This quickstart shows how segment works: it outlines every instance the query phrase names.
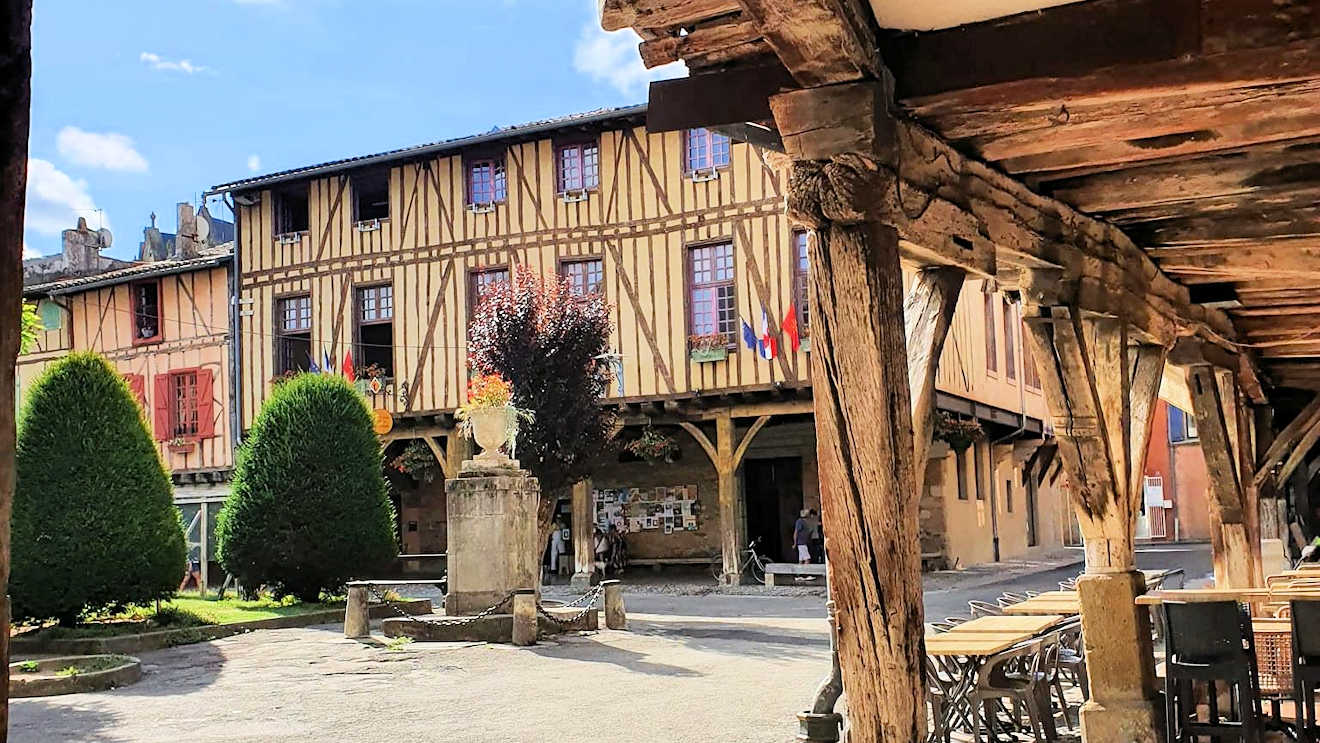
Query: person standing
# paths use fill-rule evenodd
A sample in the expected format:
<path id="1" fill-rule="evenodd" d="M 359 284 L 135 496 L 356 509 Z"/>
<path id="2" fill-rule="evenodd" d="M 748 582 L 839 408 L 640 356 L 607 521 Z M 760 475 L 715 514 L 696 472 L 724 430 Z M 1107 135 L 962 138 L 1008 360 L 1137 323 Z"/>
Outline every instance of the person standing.
<path id="1" fill-rule="evenodd" d="M 556 520 L 552 525 L 550 540 L 550 575 L 557 575 L 560 562 L 561 556 L 566 553 L 566 547 L 563 534 L 564 528 L 562 522 Z"/>
<path id="2" fill-rule="evenodd" d="M 823 548 L 823 535 L 820 517 L 815 509 L 808 510 L 808 521 L 811 559 L 813 563 L 820 563 L 824 561 Z"/>
<path id="3" fill-rule="evenodd" d="M 810 543 L 811 528 L 808 520 L 809 510 L 803 509 L 794 525 L 793 537 L 799 564 L 807 564 L 811 562 Z"/>

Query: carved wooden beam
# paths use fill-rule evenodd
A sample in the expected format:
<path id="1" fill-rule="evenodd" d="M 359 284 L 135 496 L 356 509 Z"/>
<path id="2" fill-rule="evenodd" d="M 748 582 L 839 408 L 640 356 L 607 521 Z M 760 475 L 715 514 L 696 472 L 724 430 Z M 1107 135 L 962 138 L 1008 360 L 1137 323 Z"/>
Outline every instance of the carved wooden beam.
<path id="1" fill-rule="evenodd" d="M 631 27 L 637 29 L 649 29 L 689 25 L 705 19 L 739 12 L 741 7 L 737 0 L 601 0 L 601 25 L 605 31 L 614 31 Z"/>
<path id="2" fill-rule="evenodd" d="M 869 78 L 877 79 L 887 74 L 880 60 L 870 11 L 861 0 L 794 0 L 788 3 L 777 0 L 739 0 L 744 16 L 754 22 L 769 46 L 801 85 L 809 87 Z"/>
<path id="3" fill-rule="evenodd" d="M 448 456 L 444 448 L 442 448 L 436 439 L 429 435 L 421 438 L 431 451 L 442 471 L 442 474 L 445 479 L 450 479 L 454 476 L 450 470 Z"/>
<path id="4" fill-rule="evenodd" d="M 771 417 L 768 415 L 763 415 L 757 418 L 757 419 L 743 436 L 732 456 L 731 467 L 735 470 L 740 466 L 747 451 L 750 445 L 757 434 L 769 421 Z"/>
<path id="5" fill-rule="evenodd" d="M 923 492 L 926 463 L 934 427 L 935 403 L 935 380 L 939 361 L 964 280 L 965 272 L 955 267 L 925 268 L 917 272 L 904 302 L 905 332 L 908 355 L 908 374 L 911 393 L 914 449 L 914 474 L 917 492 Z"/>
<path id="6" fill-rule="evenodd" d="M 1222 386 L 1218 378 L 1222 373 L 1207 365 L 1192 366 L 1188 374 L 1198 432 L 1209 476 L 1211 499 L 1212 549 L 1216 583 L 1235 588 L 1249 587 L 1253 584 L 1254 564 L 1244 495 L 1238 467 L 1238 453 L 1241 443 L 1234 387 L 1230 378 Z"/>

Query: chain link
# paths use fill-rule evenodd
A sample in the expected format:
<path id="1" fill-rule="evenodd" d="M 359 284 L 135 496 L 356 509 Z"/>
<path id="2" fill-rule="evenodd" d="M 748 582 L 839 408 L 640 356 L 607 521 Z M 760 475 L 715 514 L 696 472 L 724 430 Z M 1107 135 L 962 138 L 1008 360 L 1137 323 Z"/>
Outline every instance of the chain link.
<path id="1" fill-rule="evenodd" d="M 538 615 L 555 625 L 562 627 L 575 624 L 588 614 L 596 610 L 595 603 L 603 592 L 603 588 L 598 585 L 590 591 L 572 602 L 566 604 L 561 608 L 572 608 L 584 601 L 588 602 L 582 610 L 572 617 L 565 619 L 556 618 L 547 611 L 545 606 L 538 601 L 537 606 Z"/>
<path id="2" fill-rule="evenodd" d="M 367 588 L 370 594 L 378 601 L 387 605 L 400 617 L 416 623 L 435 626 L 460 626 L 473 623 L 494 614 L 497 610 L 510 603 L 515 594 L 513 591 L 509 593 L 496 603 L 476 614 L 462 617 L 447 617 L 443 619 L 427 619 L 407 613 L 393 601 L 388 599 L 383 595 L 372 585 L 368 585 Z"/>

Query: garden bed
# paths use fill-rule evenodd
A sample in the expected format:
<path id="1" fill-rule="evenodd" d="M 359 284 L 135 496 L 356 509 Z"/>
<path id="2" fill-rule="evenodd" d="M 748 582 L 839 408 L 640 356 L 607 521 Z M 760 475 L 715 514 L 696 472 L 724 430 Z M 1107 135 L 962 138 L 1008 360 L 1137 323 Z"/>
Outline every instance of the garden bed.
<path id="1" fill-rule="evenodd" d="M 11 639 L 12 652 L 25 654 L 54 653 L 73 655 L 119 653 L 135 653 L 217 639 L 259 629 L 280 629 L 342 622 L 344 611 L 343 602 L 309 604 L 268 599 L 245 601 L 234 598 L 220 600 L 180 597 L 162 606 L 159 614 L 153 611 L 131 610 L 121 615 L 68 628 L 49 626 L 22 631 Z M 432 611 L 430 599 L 408 599 L 392 602 L 398 609 L 410 614 L 426 614 Z M 370 606 L 370 617 L 379 619 L 398 615 L 395 609 L 383 604 Z"/>
<path id="2" fill-rule="evenodd" d="M 124 655 L 103 654 L 58 657 L 10 663 L 9 697 L 13 698 L 47 696 L 100 691 L 135 683 L 142 677 L 141 665 L 137 658 Z"/>

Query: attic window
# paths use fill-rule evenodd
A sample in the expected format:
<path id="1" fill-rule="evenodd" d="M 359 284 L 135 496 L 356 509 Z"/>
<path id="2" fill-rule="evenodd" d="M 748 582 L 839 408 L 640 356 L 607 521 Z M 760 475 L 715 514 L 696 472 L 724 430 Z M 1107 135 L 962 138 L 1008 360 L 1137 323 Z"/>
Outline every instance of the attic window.
<path id="1" fill-rule="evenodd" d="M 352 175 L 352 181 L 355 209 L 355 222 L 389 219 L 389 171 L 375 171 Z"/>
<path id="2" fill-rule="evenodd" d="M 309 221 L 308 190 L 306 184 L 299 186 L 291 187 L 279 190 L 274 193 L 274 203 L 275 231 L 277 235 L 284 235 L 308 231 Z"/>
<path id="3" fill-rule="evenodd" d="M 133 315 L 133 346 L 159 342 L 162 338 L 159 295 L 161 285 L 156 280 L 130 284 Z"/>

